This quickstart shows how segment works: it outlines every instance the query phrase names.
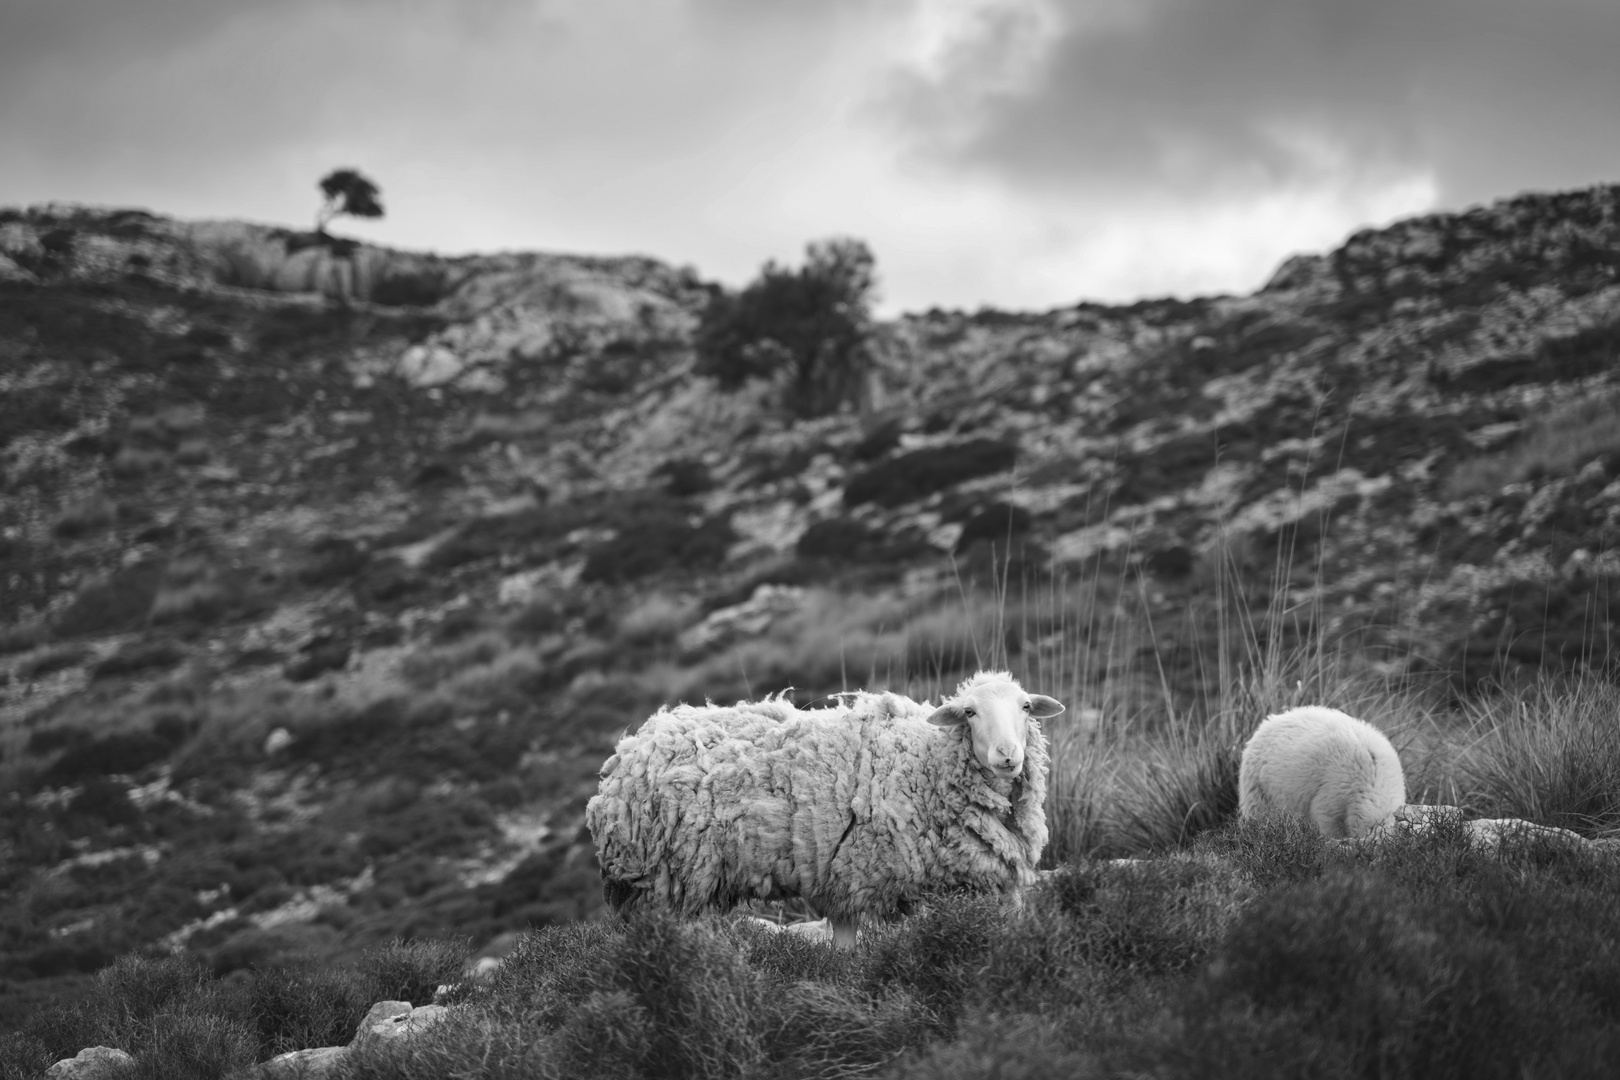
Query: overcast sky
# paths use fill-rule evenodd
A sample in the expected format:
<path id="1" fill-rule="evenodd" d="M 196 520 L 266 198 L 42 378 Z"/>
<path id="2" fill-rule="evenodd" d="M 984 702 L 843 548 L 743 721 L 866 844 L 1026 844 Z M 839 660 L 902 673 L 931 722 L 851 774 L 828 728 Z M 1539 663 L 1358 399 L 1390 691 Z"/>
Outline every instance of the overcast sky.
<path id="1" fill-rule="evenodd" d="M 1288 253 L 1329 248 L 1360 226 L 1518 193 L 1620 180 L 1620 3 L 1615 0 L 0 0 L 0 206 L 55 200 L 138 206 L 183 217 L 235 217 L 304 227 L 314 219 L 317 178 L 336 166 L 356 166 L 381 185 L 387 218 L 337 228 L 385 243 L 453 252 L 500 249 L 650 254 L 737 285 L 768 259 L 798 262 L 805 241 L 839 234 L 865 238 L 876 252 L 886 311 L 982 305 L 1032 309 L 1078 301 L 1254 290 Z"/>

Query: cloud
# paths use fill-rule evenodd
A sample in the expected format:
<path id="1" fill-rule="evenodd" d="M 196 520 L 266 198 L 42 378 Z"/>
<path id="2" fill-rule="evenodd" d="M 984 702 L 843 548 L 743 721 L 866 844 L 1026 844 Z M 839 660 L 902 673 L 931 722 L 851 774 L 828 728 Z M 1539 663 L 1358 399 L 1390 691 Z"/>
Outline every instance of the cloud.
<path id="1" fill-rule="evenodd" d="M 1620 37 L 1620 11 L 1611 0 L 1546 0 L 1534 10 L 1498 0 L 633 0 L 0 0 L 0 204 L 63 199 L 288 223 L 312 221 L 319 175 L 353 165 L 380 182 L 388 218 L 343 226 L 382 242 L 459 251 L 510 248 L 651 254 L 739 284 L 768 259 L 797 261 L 806 240 L 841 234 L 865 237 L 877 253 L 888 310 L 930 306 L 1046 306 L 1078 299 L 1253 289 L 1288 253 L 1330 246 L 1356 227 L 1424 209 L 1509 194 L 1525 186 L 1579 186 L 1615 175 L 1617 75 L 1604 50 Z"/>
<path id="2" fill-rule="evenodd" d="M 1361 172 L 1376 183 L 1432 171 L 1445 202 L 1490 198 L 1524 186 L 1590 183 L 1620 167 L 1620 70 L 1612 51 L 1620 36 L 1620 7 L 1607 0 L 1356 0 L 1094 0 L 986 4 L 985 33 L 963 38 L 935 70 L 912 70 L 897 80 L 887 103 L 918 154 L 951 166 L 985 169 L 1020 185 L 1122 192 L 1157 191 L 1188 199 L 1307 186 Z M 1021 42 L 1023 80 L 1007 81 L 1009 41 Z"/>

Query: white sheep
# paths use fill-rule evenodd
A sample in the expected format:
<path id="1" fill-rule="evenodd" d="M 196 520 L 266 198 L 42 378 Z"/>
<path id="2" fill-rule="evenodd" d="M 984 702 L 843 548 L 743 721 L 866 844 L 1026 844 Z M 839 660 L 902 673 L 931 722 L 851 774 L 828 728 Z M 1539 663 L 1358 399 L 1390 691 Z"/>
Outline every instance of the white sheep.
<path id="1" fill-rule="evenodd" d="M 600 770 L 599 792 L 585 808 L 611 908 L 623 913 L 650 902 L 687 914 L 728 910 L 746 898 L 803 898 L 831 920 L 836 944 L 851 948 L 861 916 L 894 917 L 930 891 L 957 888 L 1012 893 L 1032 883 L 1048 835 L 1044 809 L 1049 754 L 1038 720 L 1060 714 L 1065 706 L 1048 696 L 1027 693 L 1006 672 L 979 672 L 936 709 L 891 692 L 843 694 L 835 708 L 802 711 L 780 697 L 728 707 L 683 705 L 661 710 L 621 741 Z"/>
<path id="2" fill-rule="evenodd" d="M 1278 810 L 1309 819 L 1326 838 L 1362 837 L 1405 804 L 1405 783 L 1399 756 L 1385 735 L 1371 725 L 1332 708 L 1307 705 L 1266 717 L 1243 749 L 1239 778 L 1239 813 L 1244 818 Z"/>

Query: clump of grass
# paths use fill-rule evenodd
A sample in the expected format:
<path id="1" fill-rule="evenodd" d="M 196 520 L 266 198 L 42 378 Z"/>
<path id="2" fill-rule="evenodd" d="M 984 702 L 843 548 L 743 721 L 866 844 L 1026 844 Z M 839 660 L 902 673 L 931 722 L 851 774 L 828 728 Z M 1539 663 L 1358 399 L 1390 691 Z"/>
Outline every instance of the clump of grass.
<path id="1" fill-rule="evenodd" d="M 107 1045 L 133 1054 L 136 1062 L 128 1075 L 143 1078 L 172 1077 L 187 1080 L 221 1076 L 252 1064 L 254 1043 L 250 1027 L 237 1002 L 225 987 L 211 980 L 196 961 L 182 957 L 155 959 L 127 955 L 98 973 L 92 991 L 70 1005 L 38 1014 L 25 1026 L 13 1047 L 18 1056 L 0 1062 L 0 1075 L 23 1077 L 25 1062 L 47 1057 L 52 1061 L 73 1056 L 86 1046 Z"/>
<path id="2" fill-rule="evenodd" d="M 1513 446 L 1501 452 L 1468 460 L 1457 466 L 1444 485 L 1447 498 L 1460 499 L 1475 495 L 1493 495 L 1506 485 L 1549 476 L 1566 475 L 1595 458 L 1620 451 L 1620 394 L 1609 394 L 1554 408 L 1528 422 L 1521 438 Z"/>
<path id="3" fill-rule="evenodd" d="M 466 941 L 394 942 L 365 954 L 350 967 L 279 966 L 254 970 L 244 979 L 218 980 L 192 957 L 126 955 L 98 973 L 91 991 L 68 1005 L 40 1013 L 0 1045 L 0 1077 L 33 1080 L 50 1062 L 74 1055 L 85 1046 L 106 1045 L 125 1050 L 136 1059 L 128 1075 L 144 1079 L 212 1080 L 289 1050 L 348 1044 L 369 1007 L 378 1000 L 403 1000 L 425 1005 L 439 984 L 454 981 L 466 965 L 468 950 Z"/>
<path id="4" fill-rule="evenodd" d="M 1466 746 L 1457 764 L 1473 808 L 1488 817 L 1514 817 L 1597 836 L 1620 830 L 1620 686 L 1591 676 L 1569 680 L 1544 679 L 1498 696 L 1472 700 L 1464 706 L 1471 722 L 1465 736 Z"/>

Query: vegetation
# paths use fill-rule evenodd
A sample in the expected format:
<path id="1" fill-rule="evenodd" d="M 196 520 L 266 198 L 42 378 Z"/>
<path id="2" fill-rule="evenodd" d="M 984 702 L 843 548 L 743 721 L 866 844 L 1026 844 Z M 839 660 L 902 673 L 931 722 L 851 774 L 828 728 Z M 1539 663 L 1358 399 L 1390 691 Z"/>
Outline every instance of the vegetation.
<path id="1" fill-rule="evenodd" d="M 738 918 L 682 922 L 666 917 L 553 926 L 525 935 L 490 982 L 460 991 L 454 1018 L 405 1046 L 358 1048 L 344 1065 L 343 1077 L 948 1077 L 1049 1075 L 1505 1077 L 1607 1077 L 1620 1044 L 1620 861 L 1526 841 L 1484 854 L 1457 829 L 1360 846 L 1328 843 L 1307 826 L 1277 817 L 1222 825 L 1178 856 L 1145 863 L 1078 862 L 1063 868 L 1015 909 L 986 898 L 942 896 L 902 923 L 869 927 L 851 955 Z M 122 958 L 76 1006 L 39 1015 L 0 1045 L 0 1076 L 22 1078 L 87 1044 L 128 1046 L 139 1076 L 213 1076 L 286 1049 L 346 1043 L 370 999 L 424 1000 L 465 955 L 455 944 L 395 946 L 346 970 L 260 969 L 239 983 L 218 982 L 183 959 Z"/>
<path id="2" fill-rule="evenodd" d="M 1606 394 L 1561 406 L 1529 419 L 1521 437 L 1508 449 L 1468 460 L 1459 465 L 1448 480 L 1447 493 L 1455 499 L 1475 495 L 1496 496 L 1505 486 L 1546 477 L 1568 477 L 1588 462 L 1620 452 L 1620 396 Z"/>
<path id="3" fill-rule="evenodd" d="M 697 373 L 715 376 L 724 388 L 733 389 L 752 378 L 782 381 L 794 412 L 814 417 L 859 400 L 869 362 L 866 343 L 870 332 L 870 308 L 875 284 L 873 255 L 862 241 L 851 239 L 835 239 L 807 245 L 805 264 L 796 271 L 768 261 L 757 278 L 737 294 L 717 290 L 703 313 L 695 342 L 700 356 Z"/>
<path id="4" fill-rule="evenodd" d="M 385 214 L 380 199 L 380 190 L 375 183 L 354 168 L 342 168 L 331 172 L 321 179 L 318 186 L 324 200 L 317 215 L 316 234 L 324 233 L 326 226 L 334 216 L 341 214 L 357 217 L 380 218 Z"/>

